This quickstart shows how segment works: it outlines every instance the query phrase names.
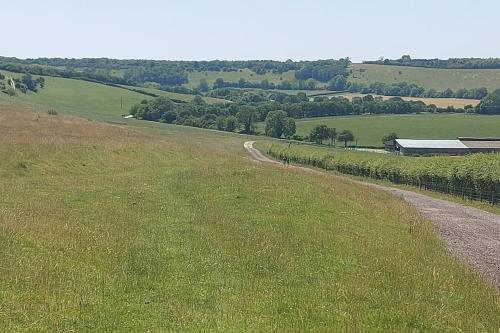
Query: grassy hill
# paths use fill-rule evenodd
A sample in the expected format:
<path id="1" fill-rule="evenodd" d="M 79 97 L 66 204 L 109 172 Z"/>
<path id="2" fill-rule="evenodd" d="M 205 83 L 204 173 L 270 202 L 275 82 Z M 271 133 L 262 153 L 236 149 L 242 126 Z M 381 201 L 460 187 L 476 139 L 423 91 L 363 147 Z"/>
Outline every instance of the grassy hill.
<path id="1" fill-rule="evenodd" d="M 4 94 L 0 94 L 0 100 L 16 103 L 21 102 L 31 106 L 35 110 L 42 110 L 53 109 L 70 114 L 77 114 L 83 117 L 99 120 L 115 120 L 128 113 L 132 105 L 139 102 L 144 99 L 148 99 L 153 97 L 124 89 L 86 81 L 45 76 L 46 86 L 44 89 L 40 89 L 37 93 L 28 92 L 27 94 L 18 93 L 17 97 L 9 97 Z M 141 88 L 131 87 L 177 100 L 188 101 L 192 100 L 195 96 L 172 93 L 150 88 Z M 0 71 L 8 77 L 20 77 L 22 74 L 4 71 Z M 209 103 L 225 102 L 224 100 L 209 98 L 204 98 Z"/>
<path id="2" fill-rule="evenodd" d="M 434 89 L 442 91 L 448 88 L 455 90 L 462 88 L 476 88 L 485 87 L 491 91 L 500 88 L 500 69 L 489 69 L 485 70 L 475 69 L 433 69 L 413 67 L 367 64 L 353 64 L 351 67 L 352 72 L 349 77 L 350 82 L 364 83 L 369 84 L 375 82 L 382 82 L 388 84 L 400 82 L 414 83 L 428 89 Z"/>
<path id="3" fill-rule="evenodd" d="M 382 137 L 391 132 L 396 132 L 401 138 L 428 139 L 453 139 L 459 136 L 500 136 L 500 116 L 462 115 L 464 114 L 441 114 L 435 115 L 429 114 L 423 115 L 397 115 L 363 116 L 335 117 L 315 118 L 296 120 L 297 129 L 297 133 L 301 135 L 308 135 L 313 127 L 320 124 L 325 124 L 338 130 L 349 129 L 353 131 L 357 139 L 359 145 L 372 146 L 382 146 Z M 263 130 L 265 124 L 259 123 L 259 130 Z"/>
<path id="4" fill-rule="evenodd" d="M 282 167 L 250 163 L 242 146 L 245 137 L 184 127 L 138 122 L 141 132 L 74 118 L 33 113 L 0 105 L 0 248 L 1 273 L 0 278 L 0 326 L 5 332 L 104 331 L 138 332 L 153 331 L 496 331 L 500 325 L 500 294 L 462 264 L 451 258 L 433 231 L 433 227 L 398 198 L 339 178 L 296 170 L 284 172 Z"/>

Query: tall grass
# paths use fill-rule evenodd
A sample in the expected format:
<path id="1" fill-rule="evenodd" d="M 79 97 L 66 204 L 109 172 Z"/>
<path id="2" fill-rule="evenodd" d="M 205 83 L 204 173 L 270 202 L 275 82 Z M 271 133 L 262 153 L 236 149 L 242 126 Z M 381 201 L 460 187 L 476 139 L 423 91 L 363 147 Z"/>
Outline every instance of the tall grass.
<path id="1" fill-rule="evenodd" d="M 155 126 L 154 136 L 73 118 L 0 109 L 0 327 L 6 332 L 26 331 L 45 332 L 90 331 L 94 332 L 229 331 L 497 331 L 500 326 L 500 295 L 468 269 L 450 257 L 434 234 L 432 226 L 401 201 L 378 191 L 325 175 L 314 175 L 299 171 L 283 172 L 283 168 L 252 163 L 245 155 L 240 137 L 173 126 Z"/>

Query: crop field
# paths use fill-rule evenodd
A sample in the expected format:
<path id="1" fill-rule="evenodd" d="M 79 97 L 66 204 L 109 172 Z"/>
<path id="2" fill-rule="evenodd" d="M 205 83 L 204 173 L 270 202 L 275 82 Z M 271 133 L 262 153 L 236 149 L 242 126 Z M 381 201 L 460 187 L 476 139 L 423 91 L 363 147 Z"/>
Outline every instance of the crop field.
<path id="1" fill-rule="evenodd" d="M 400 82 L 414 83 L 428 89 L 434 89 L 442 91 L 448 88 L 455 90 L 462 88 L 468 88 L 466 89 L 485 87 L 490 91 L 500 88 L 500 70 L 496 69 L 487 69 L 483 70 L 475 69 L 435 69 L 369 64 L 353 64 L 351 67 L 352 73 L 349 77 L 349 81 L 369 84 L 375 82 L 382 82 L 388 84 Z"/>
<path id="2" fill-rule="evenodd" d="M 5 332 L 22 331 L 50 332 L 59 331 L 271 331 L 340 331 L 496 331 L 500 324 L 500 294 L 467 268 L 449 256 L 430 225 L 403 202 L 384 193 L 327 175 L 314 175 L 301 171 L 284 172 L 280 166 L 268 166 L 249 162 L 242 145 L 246 137 L 171 125 L 149 124 L 137 121 L 139 131 L 58 115 L 37 114 L 0 104 L 0 247 L 1 272 L 0 277 L 0 326 Z"/>
<path id="3" fill-rule="evenodd" d="M 454 139 L 459 136 L 474 136 L 485 137 L 487 136 L 500 137 L 500 116 L 491 116 L 460 114 L 421 114 L 419 115 L 390 115 L 368 116 L 326 117 L 296 120 L 297 129 L 297 133 L 301 135 L 308 135 L 314 126 L 324 124 L 337 129 L 337 131 L 348 129 L 353 131 L 359 145 L 368 146 L 383 146 L 382 141 L 382 137 L 388 133 L 395 132 L 402 138 L 421 139 Z M 258 130 L 263 131 L 265 126 L 264 123 L 259 123 Z"/>
<path id="4" fill-rule="evenodd" d="M 58 111 L 70 114 L 77 114 L 83 117 L 100 120 L 115 120 L 128 113 L 132 105 L 139 102 L 144 99 L 150 99 L 152 97 L 128 90 L 90 82 L 79 80 L 51 77 L 45 76 L 46 87 L 40 90 L 36 93 L 29 92 L 26 94 L 18 93 L 17 97 L 9 97 L 4 94 L 0 94 L 0 101 L 15 103 L 21 102 L 32 107 L 31 109 L 45 111 L 52 108 Z M 150 92 L 167 97 L 182 100 L 189 101 L 195 96 L 166 92 L 155 89 L 149 89 Z M 10 77 L 19 77 L 23 74 L 0 71 Z M 206 99 L 207 103 L 223 102 L 223 100 L 213 99 Z M 146 88 L 138 88 L 136 89 L 149 90 Z"/>
<path id="5" fill-rule="evenodd" d="M 188 82 L 187 86 L 192 87 L 197 87 L 199 84 L 201 79 L 206 79 L 209 85 L 212 86 L 215 81 L 219 78 L 223 79 L 227 82 L 237 82 L 240 78 L 244 78 L 246 80 L 250 82 L 259 83 L 264 80 L 274 83 L 279 83 L 283 81 L 287 81 L 291 82 L 296 81 L 295 76 L 295 71 L 289 71 L 281 74 L 268 72 L 268 73 L 261 75 L 255 73 L 245 68 L 244 70 L 232 72 L 215 71 L 199 72 L 188 72 Z"/>

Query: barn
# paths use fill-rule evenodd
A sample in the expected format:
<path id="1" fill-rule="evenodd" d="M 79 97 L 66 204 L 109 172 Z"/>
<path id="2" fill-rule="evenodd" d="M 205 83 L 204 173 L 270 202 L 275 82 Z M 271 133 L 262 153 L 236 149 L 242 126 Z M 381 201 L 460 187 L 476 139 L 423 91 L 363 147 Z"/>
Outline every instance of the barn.
<path id="1" fill-rule="evenodd" d="M 500 138 L 483 138 L 463 137 L 459 137 L 458 140 L 460 140 L 464 145 L 468 147 L 471 153 L 478 153 L 480 152 L 485 153 L 500 152 Z"/>
<path id="2" fill-rule="evenodd" d="M 485 153 L 500 152 L 500 138 L 477 138 L 461 137 L 455 140 L 425 140 L 403 139 L 397 139 L 386 142 L 385 146 L 386 150 L 392 151 L 402 155 L 436 155 L 440 154 L 449 155 L 463 155 L 471 153 Z"/>

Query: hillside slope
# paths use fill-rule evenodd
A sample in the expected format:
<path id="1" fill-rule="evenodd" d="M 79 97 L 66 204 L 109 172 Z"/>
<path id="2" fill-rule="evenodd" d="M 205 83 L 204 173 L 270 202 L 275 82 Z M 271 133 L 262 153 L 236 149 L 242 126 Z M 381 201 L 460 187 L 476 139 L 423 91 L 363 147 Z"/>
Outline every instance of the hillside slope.
<path id="1" fill-rule="evenodd" d="M 36 93 L 30 92 L 24 94 L 20 92 L 14 97 L 9 97 L 5 94 L 0 93 L 0 100 L 16 103 L 21 102 L 29 106 L 34 110 L 44 111 L 51 109 L 70 114 L 77 114 L 80 116 L 98 120 L 114 121 L 129 113 L 130 107 L 144 99 L 149 99 L 153 97 L 136 92 L 106 85 L 87 81 L 45 76 L 45 88 L 41 89 Z M 192 100 L 195 96 L 167 92 L 155 89 L 147 88 L 130 87 L 173 99 L 188 102 Z M 23 74 L 4 71 L 0 71 L 7 77 L 19 77 Z M 210 98 L 205 98 L 207 103 L 221 103 L 226 101 L 220 99 Z"/>
<path id="2" fill-rule="evenodd" d="M 57 331 L 274 331 L 496 331 L 500 324 L 499 294 L 462 265 L 450 257 L 434 234 L 432 226 L 398 198 L 327 175 L 314 175 L 300 171 L 283 173 L 281 167 L 260 166 L 249 161 L 242 147 L 245 138 L 208 131 L 164 125 L 156 128 L 153 136 L 85 120 L 13 110 L 9 107 L 0 109 L 0 201 L 0 259 L 2 266 L 0 277 L 0 326 L 6 331 L 52 332 Z"/>
<path id="3" fill-rule="evenodd" d="M 376 82 L 380 82 L 388 84 L 402 82 L 413 83 L 428 89 L 434 89 L 442 91 L 448 88 L 455 90 L 463 88 L 468 88 L 466 89 L 485 87 L 490 91 L 500 88 L 500 69 L 433 69 L 414 67 L 393 66 L 389 65 L 361 64 L 353 64 L 350 69 L 352 71 L 349 77 L 349 81 L 368 84 Z"/>

